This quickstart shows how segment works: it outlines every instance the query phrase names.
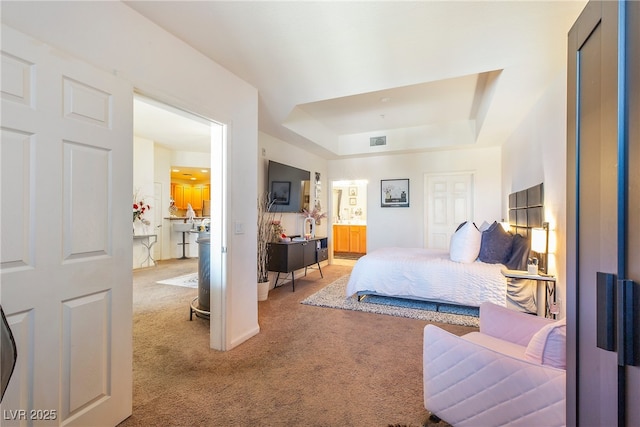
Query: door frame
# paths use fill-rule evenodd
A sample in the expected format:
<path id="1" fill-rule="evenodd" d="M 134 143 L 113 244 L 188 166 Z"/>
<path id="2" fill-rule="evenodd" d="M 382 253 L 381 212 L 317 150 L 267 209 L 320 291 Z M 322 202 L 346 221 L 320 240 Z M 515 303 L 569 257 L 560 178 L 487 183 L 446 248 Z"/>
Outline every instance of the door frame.
<path id="1" fill-rule="evenodd" d="M 228 234 L 227 229 L 229 225 L 227 211 L 229 205 L 228 174 L 229 149 L 228 124 L 223 121 L 214 119 L 201 112 L 197 106 L 186 105 L 182 102 L 156 90 L 147 91 L 135 86 L 132 97 L 140 96 L 200 118 L 212 124 L 210 155 L 211 174 L 210 178 L 211 200 L 220 200 L 220 202 L 212 205 L 210 227 L 214 224 L 221 225 L 211 235 L 211 242 L 209 266 L 216 274 L 210 274 L 210 312 L 220 314 L 210 315 L 210 348 L 224 352 L 228 346 L 226 333 L 227 321 L 227 299 L 228 265 L 229 260 L 227 256 Z M 221 143 L 215 145 L 214 140 Z"/>

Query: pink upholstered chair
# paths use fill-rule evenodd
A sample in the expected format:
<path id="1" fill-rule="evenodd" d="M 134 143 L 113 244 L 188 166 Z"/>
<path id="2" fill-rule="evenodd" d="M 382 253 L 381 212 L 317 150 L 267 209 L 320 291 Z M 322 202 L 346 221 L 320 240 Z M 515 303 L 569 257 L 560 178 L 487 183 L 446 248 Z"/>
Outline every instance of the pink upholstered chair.
<path id="1" fill-rule="evenodd" d="M 432 325 L 427 325 L 424 330 L 424 406 L 434 416 L 456 426 L 530 426 L 534 425 L 561 426 L 566 424 L 565 400 L 566 338 L 566 325 L 564 320 L 556 321 L 518 312 L 489 303 L 483 303 L 480 308 L 480 331 L 458 337 Z"/>

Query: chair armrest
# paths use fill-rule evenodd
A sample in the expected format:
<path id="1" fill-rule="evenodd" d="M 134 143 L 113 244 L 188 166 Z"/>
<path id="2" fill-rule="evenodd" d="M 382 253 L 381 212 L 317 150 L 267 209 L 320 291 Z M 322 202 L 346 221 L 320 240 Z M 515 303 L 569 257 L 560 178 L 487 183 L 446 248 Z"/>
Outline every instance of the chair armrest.
<path id="1" fill-rule="evenodd" d="M 426 409 L 452 425 L 460 426 L 499 425 L 532 425 L 561 426 L 566 424 L 565 405 L 566 372 L 562 370 L 507 356 L 456 336 L 433 325 L 427 325 L 424 330 L 423 361 L 424 403 Z"/>
<path id="2" fill-rule="evenodd" d="M 481 304 L 480 309 L 480 332 L 491 336 L 515 343 L 523 346 L 527 346 L 533 335 L 546 325 L 554 321 L 552 320 L 530 314 L 519 312 L 490 303 L 486 302 Z"/>

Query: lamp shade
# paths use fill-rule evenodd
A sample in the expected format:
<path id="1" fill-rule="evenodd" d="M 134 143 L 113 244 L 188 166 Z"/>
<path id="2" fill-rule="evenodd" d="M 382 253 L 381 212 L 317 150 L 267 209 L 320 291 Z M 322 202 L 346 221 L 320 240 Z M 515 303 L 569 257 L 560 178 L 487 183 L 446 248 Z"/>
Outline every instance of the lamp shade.
<path id="1" fill-rule="evenodd" d="M 547 249 L 547 230 L 540 228 L 531 228 L 531 250 L 532 250 L 538 253 L 546 253 Z"/>

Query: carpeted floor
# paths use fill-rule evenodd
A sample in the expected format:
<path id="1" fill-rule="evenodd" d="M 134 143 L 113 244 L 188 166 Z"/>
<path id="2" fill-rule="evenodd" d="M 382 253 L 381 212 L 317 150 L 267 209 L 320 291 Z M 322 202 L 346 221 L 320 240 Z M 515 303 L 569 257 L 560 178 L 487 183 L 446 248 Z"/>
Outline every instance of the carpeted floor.
<path id="1" fill-rule="evenodd" d="M 423 406 L 422 383 L 422 334 L 426 321 L 363 312 L 331 309 L 299 304 L 306 298 L 350 272 L 351 266 L 323 266 L 324 279 L 317 271 L 296 279 L 296 292 L 288 284 L 272 290 L 267 301 L 258 302 L 260 333 L 234 349 L 224 352 L 210 350 L 208 321 L 199 318 L 189 321 L 189 303 L 197 293 L 197 289 L 156 284 L 158 280 L 184 275 L 197 270 L 197 260 L 176 260 L 134 272 L 134 318 L 133 415 L 122 423 L 121 427 L 158 425 L 183 426 L 381 426 L 395 425 L 418 426 L 425 424 L 427 413 Z M 439 324 L 458 336 L 476 328 Z"/>
<path id="2" fill-rule="evenodd" d="M 351 310 L 424 320 L 428 322 L 440 322 L 455 325 L 479 327 L 479 308 L 463 307 L 444 304 L 437 304 L 432 302 L 411 300 L 378 296 L 367 296 L 359 302 L 355 296 L 348 297 L 345 295 L 346 285 L 349 279 L 349 275 L 345 275 L 302 301 L 303 304 L 347 310 Z"/>

